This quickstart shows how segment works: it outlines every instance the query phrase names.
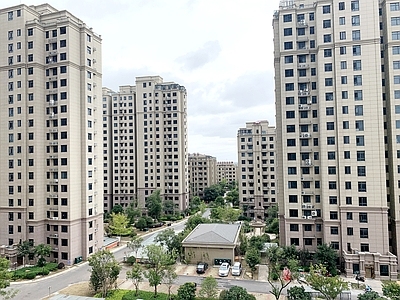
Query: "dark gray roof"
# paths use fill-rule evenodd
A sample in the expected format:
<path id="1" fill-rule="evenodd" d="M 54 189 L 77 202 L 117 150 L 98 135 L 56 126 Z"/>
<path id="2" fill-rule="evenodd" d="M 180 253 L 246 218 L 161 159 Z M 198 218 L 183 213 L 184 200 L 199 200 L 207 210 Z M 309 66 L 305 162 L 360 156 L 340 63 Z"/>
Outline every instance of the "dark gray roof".
<path id="1" fill-rule="evenodd" d="M 200 224 L 184 239 L 183 243 L 206 244 L 235 244 L 237 241 L 237 237 L 240 230 L 241 224 Z"/>

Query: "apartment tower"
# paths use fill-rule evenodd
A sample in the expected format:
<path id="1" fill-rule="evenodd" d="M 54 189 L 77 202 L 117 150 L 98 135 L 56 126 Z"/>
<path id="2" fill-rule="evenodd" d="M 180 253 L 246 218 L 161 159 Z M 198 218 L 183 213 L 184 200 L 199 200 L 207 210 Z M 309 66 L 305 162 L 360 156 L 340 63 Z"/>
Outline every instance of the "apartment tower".
<path id="1" fill-rule="evenodd" d="M 231 161 L 220 161 L 222 162 L 217 162 L 217 168 L 218 174 L 217 172 L 218 178 L 218 182 L 225 181 L 228 183 L 233 182 L 237 180 L 237 163 L 235 163 Z"/>
<path id="2" fill-rule="evenodd" d="M 147 197 L 151 195 L 155 190 L 159 190 L 163 201 L 169 201 L 172 205 L 173 211 L 182 211 L 186 209 L 189 201 L 187 135 L 187 93 L 185 87 L 172 82 L 164 82 L 160 76 L 136 77 L 136 86 L 121 86 L 119 92 L 115 92 L 103 87 L 103 129 L 105 173 L 104 201 L 105 211 L 109 211 L 116 203 L 126 207 L 133 201 L 136 207 L 145 210 Z"/>
<path id="3" fill-rule="evenodd" d="M 35 6 L 18 5 L 0 10 L 0 43 L 2 47 L 0 54 L 1 75 L 0 90 L 5 106 L 1 111 L 1 131 L 0 158 L 1 169 L 9 174 L 0 178 L 0 189 L 4 191 L 0 197 L 0 244 L 10 246 L 29 240 L 33 245 L 44 244 L 51 246 L 52 251 L 49 259 L 70 264 L 97 251 L 103 245 L 103 189 L 101 147 L 96 147 L 102 137 L 95 133 L 101 130 L 101 123 L 95 120 L 102 114 L 96 111 L 97 95 L 101 95 L 102 76 L 101 71 L 101 38 L 86 26 L 84 22 L 65 10 L 60 11 L 47 4 Z"/>
<path id="4" fill-rule="evenodd" d="M 237 173 L 239 192 L 239 203 L 245 215 L 255 220 L 264 220 L 267 215 L 267 208 L 273 205 L 277 205 L 275 179 L 276 174 L 275 165 L 275 146 L 276 134 L 275 127 L 269 125 L 268 121 L 264 120 L 256 122 L 247 122 L 245 128 L 240 128 L 237 135 L 238 151 L 238 164 Z"/>
<path id="5" fill-rule="evenodd" d="M 278 190 L 281 245 L 295 245 L 299 248 L 315 251 L 318 244 L 326 243 L 338 251 L 341 267 L 348 277 L 359 271 L 362 276 L 380 278 L 395 278 L 397 273 L 396 253 L 400 243 L 396 237 L 399 232 L 399 205 L 400 185 L 399 181 L 400 149 L 400 79 L 400 9 L 399 1 L 379 1 L 300 0 L 296 1 L 282 1 L 273 18 L 277 137 L 278 167 Z"/>
<path id="6" fill-rule="evenodd" d="M 191 197 L 196 196 L 203 197 L 203 193 L 205 188 L 209 187 L 217 183 L 217 162 L 215 157 L 209 155 L 194 153 L 189 155 L 189 179 L 190 193 Z"/>

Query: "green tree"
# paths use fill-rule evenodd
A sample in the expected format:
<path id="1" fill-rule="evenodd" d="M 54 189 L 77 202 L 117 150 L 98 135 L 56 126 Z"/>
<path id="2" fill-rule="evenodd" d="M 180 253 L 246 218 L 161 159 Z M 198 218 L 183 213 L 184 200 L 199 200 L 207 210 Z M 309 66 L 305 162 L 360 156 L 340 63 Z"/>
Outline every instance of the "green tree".
<path id="1" fill-rule="evenodd" d="M 173 229 L 169 228 L 160 232 L 155 238 L 155 242 L 160 244 L 161 245 L 166 247 L 169 254 L 171 255 L 174 253 L 181 253 L 181 249 L 182 245 L 181 242 Z"/>
<path id="2" fill-rule="evenodd" d="M 174 263 L 174 260 L 161 245 L 152 244 L 146 247 L 146 256 L 148 260 L 149 267 L 144 276 L 148 279 L 150 286 L 154 287 L 154 297 L 157 297 L 157 287 L 162 283 L 163 279 L 166 275 L 166 271 L 170 265 Z"/>
<path id="3" fill-rule="evenodd" d="M 10 280 L 12 277 L 12 273 L 8 271 L 10 265 L 10 261 L 6 258 L 0 257 L 0 296 L 4 299 L 10 299 L 14 297 L 18 292 L 18 290 L 12 289 L 5 289 L 10 286 Z"/>
<path id="4" fill-rule="evenodd" d="M 239 206 L 239 196 L 238 189 L 236 188 L 227 193 L 225 199 L 228 203 L 232 203 L 232 205 L 236 207 Z"/>
<path id="5" fill-rule="evenodd" d="M 268 235 L 263 235 L 259 236 L 252 236 L 249 240 L 249 247 L 252 247 L 257 249 L 261 251 L 264 247 L 264 244 L 270 241 L 270 239 Z"/>
<path id="6" fill-rule="evenodd" d="M 206 187 L 204 190 L 203 196 L 203 200 L 207 203 L 215 201 L 218 196 L 223 196 L 225 192 L 222 186 L 218 184 L 216 184 L 209 187 Z"/>
<path id="7" fill-rule="evenodd" d="M 50 245 L 40 244 L 34 248 L 35 255 L 36 255 L 38 259 L 37 264 L 40 267 L 44 267 L 46 264 L 46 257 L 50 256 L 51 250 L 52 250 Z"/>
<path id="8" fill-rule="evenodd" d="M 212 276 L 208 276 L 202 281 L 201 286 L 199 293 L 200 296 L 209 299 L 216 299 L 218 295 L 218 284 L 217 280 L 213 277 Z"/>
<path id="9" fill-rule="evenodd" d="M 385 281 L 382 283 L 382 287 L 383 295 L 387 297 L 392 300 L 399 300 L 400 298 L 400 286 L 397 282 L 391 281 Z"/>
<path id="10" fill-rule="evenodd" d="M 162 209 L 165 215 L 172 215 L 174 212 L 174 204 L 173 200 L 164 200 L 162 203 L 162 205 L 163 209 Z"/>
<path id="11" fill-rule="evenodd" d="M 136 219 L 141 216 L 141 212 L 137 207 L 137 200 L 133 200 L 126 209 L 125 212 L 129 221 L 129 224 L 134 224 Z"/>
<path id="12" fill-rule="evenodd" d="M 196 296 L 196 287 L 194 283 L 192 282 L 186 282 L 178 288 L 177 295 L 179 300 L 195 300 Z"/>
<path id="13" fill-rule="evenodd" d="M 282 250 L 283 250 L 282 254 L 282 258 L 287 260 L 294 259 L 298 259 L 298 251 L 294 245 L 289 245 L 291 246 L 281 246 Z"/>
<path id="14" fill-rule="evenodd" d="M 284 251 L 282 247 L 273 246 L 267 249 L 268 269 L 268 275 L 267 280 L 271 287 L 271 292 L 278 300 L 283 290 L 289 285 L 291 281 L 297 278 L 297 273 L 298 265 L 297 260 L 291 259 L 287 260 L 284 255 Z M 283 269 L 283 271 L 280 270 Z"/>
<path id="15" fill-rule="evenodd" d="M 171 299 L 171 290 L 173 285 L 178 277 L 178 276 L 174 269 L 170 266 L 168 266 L 165 272 L 165 275 L 163 279 L 162 283 L 166 285 L 168 289 L 168 299 Z"/>
<path id="16" fill-rule="evenodd" d="M 138 250 L 142 247 L 143 238 L 139 236 L 133 236 L 130 241 L 127 243 L 127 247 L 132 251 L 135 253 L 135 258 L 137 258 L 137 254 Z"/>
<path id="17" fill-rule="evenodd" d="M 147 205 L 148 215 L 157 220 L 159 220 L 161 214 L 162 208 L 162 201 L 160 195 L 160 190 L 155 190 L 147 199 Z"/>
<path id="18" fill-rule="evenodd" d="M 196 214 L 192 216 L 188 218 L 188 219 L 185 226 L 185 232 L 186 230 L 190 232 L 191 231 L 198 225 L 200 224 L 209 223 L 210 221 L 210 220 L 201 216 L 197 214 Z"/>
<path id="19" fill-rule="evenodd" d="M 124 209 L 123 208 L 120 204 L 115 204 L 117 205 L 114 205 L 111 211 L 111 213 L 118 214 L 122 214 L 124 213 Z"/>
<path id="20" fill-rule="evenodd" d="M 309 274 L 306 276 L 306 280 L 310 286 L 314 289 L 318 291 L 323 295 L 325 299 L 332 300 L 336 299 L 337 296 L 343 291 L 348 289 L 348 283 L 344 282 L 341 278 L 337 276 L 329 277 L 325 276 L 327 273 L 327 269 L 324 265 L 321 264 L 317 265 L 311 265 Z"/>
<path id="21" fill-rule="evenodd" d="M 146 219 L 147 218 L 142 217 L 138 219 L 135 225 L 135 227 L 141 230 L 142 230 L 148 226 Z"/>
<path id="22" fill-rule="evenodd" d="M 132 280 L 133 284 L 135 287 L 135 296 L 139 295 L 138 294 L 140 282 L 144 281 L 143 280 L 143 272 L 140 265 L 138 263 L 134 263 L 131 270 L 126 272 L 127 279 L 128 279 Z"/>
<path id="23" fill-rule="evenodd" d="M 246 250 L 245 260 L 250 268 L 253 275 L 256 269 L 256 265 L 260 263 L 261 259 L 259 250 L 253 247 L 250 248 Z"/>
<path id="24" fill-rule="evenodd" d="M 115 214 L 117 213 L 111 213 L 110 217 L 109 228 L 111 234 L 113 235 L 120 236 L 124 236 L 128 235 L 132 232 L 132 228 L 130 226 L 129 221 L 126 215 L 121 213 Z"/>
<path id="25" fill-rule="evenodd" d="M 248 293 L 246 289 L 238 286 L 233 286 L 228 290 L 222 291 L 220 294 L 219 299 L 222 300 L 230 300 L 234 299 L 247 300 L 256 300 L 255 296 Z"/>
<path id="26" fill-rule="evenodd" d="M 377 292 L 373 291 L 369 291 L 358 295 L 357 298 L 359 300 L 386 300 L 386 298 L 380 296 Z"/>
<path id="27" fill-rule="evenodd" d="M 337 274 L 336 263 L 338 256 L 337 252 L 331 247 L 326 244 L 322 244 L 317 246 L 317 250 L 314 256 L 315 260 L 316 260 L 317 264 L 321 264 L 325 266 L 327 270 L 332 276 L 336 276 Z"/>
<path id="28" fill-rule="evenodd" d="M 95 292 L 100 291 L 102 297 L 106 297 L 109 290 L 115 285 L 119 275 L 121 268 L 118 263 L 113 254 L 109 250 L 105 249 L 99 251 L 88 258 L 89 265 L 91 268 L 91 273 L 89 281 L 90 286 Z"/>
<path id="29" fill-rule="evenodd" d="M 311 300 L 311 296 L 310 293 L 305 292 L 305 290 L 303 286 L 292 286 L 288 291 L 288 300 Z"/>
<path id="30" fill-rule="evenodd" d="M 26 256 L 28 256 L 28 259 L 33 259 L 35 254 L 35 250 L 31 242 L 27 241 L 23 241 L 23 242 L 18 244 L 17 246 L 17 250 L 18 256 L 23 257 L 23 263 L 24 267 L 26 263 Z"/>

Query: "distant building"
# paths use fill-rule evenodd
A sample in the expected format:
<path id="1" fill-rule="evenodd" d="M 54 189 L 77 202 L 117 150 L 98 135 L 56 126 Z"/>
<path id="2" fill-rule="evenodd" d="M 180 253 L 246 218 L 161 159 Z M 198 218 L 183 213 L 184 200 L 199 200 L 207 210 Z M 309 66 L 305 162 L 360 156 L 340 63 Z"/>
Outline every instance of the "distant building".
<path id="1" fill-rule="evenodd" d="M 227 183 L 232 182 L 237 180 L 237 163 L 231 162 L 217 162 L 218 176 L 218 182 L 225 180 Z"/>
<path id="2" fill-rule="evenodd" d="M 275 176 L 276 172 L 275 146 L 276 134 L 275 127 L 270 125 L 266 120 L 257 122 L 247 122 L 245 128 L 240 128 L 237 135 L 238 155 L 238 160 L 237 177 L 239 193 L 239 202 L 245 216 L 255 219 L 265 219 L 268 206 L 277 205 L 276 194 L 276 180 Z"/>
<path id="3" fill-rule="evenodd" d="M 208 155 L 195 153 L 193 154 L 189 154 L 189 177 L 190 193 L 191 197 L 196 196 L 202 197 L 204 189 L 213 185 L 217 183 L 217 162 L 215 157 Z"/>
<path id="4" fill-rule="evenodd" d="M 125 207 L 133 201 L 136 206 L 145 210 L 147 197 L 151 195 L 153 191 L 160 190 L 163 201 L 171 201 L 173 211 L 183 211 L 188 207 L 189 197 L 187 140 L 187 95 L 185 87 L 171 82 L 164 82 L 160 76 L 137 77 L 135 86 L 121 86 L 118 93 L 103 87 L 103 133 L 104 167 L 105 171 L 104 204 L 105 211 L 110 211 L 114 205 L 119 204 Z"/>

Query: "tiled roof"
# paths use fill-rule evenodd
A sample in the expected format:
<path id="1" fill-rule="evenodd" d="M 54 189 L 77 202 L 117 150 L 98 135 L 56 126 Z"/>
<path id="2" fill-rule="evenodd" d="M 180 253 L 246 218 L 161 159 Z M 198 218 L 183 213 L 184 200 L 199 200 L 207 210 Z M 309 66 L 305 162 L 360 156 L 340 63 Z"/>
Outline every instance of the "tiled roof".
<path id="1" fill-rule="evenodd" d="M 206 244 L 232 244 L 236 243 L 238 233 L 240 229 L 241 224 L 200 224 L 184 239 L 183 243 Z"/>

